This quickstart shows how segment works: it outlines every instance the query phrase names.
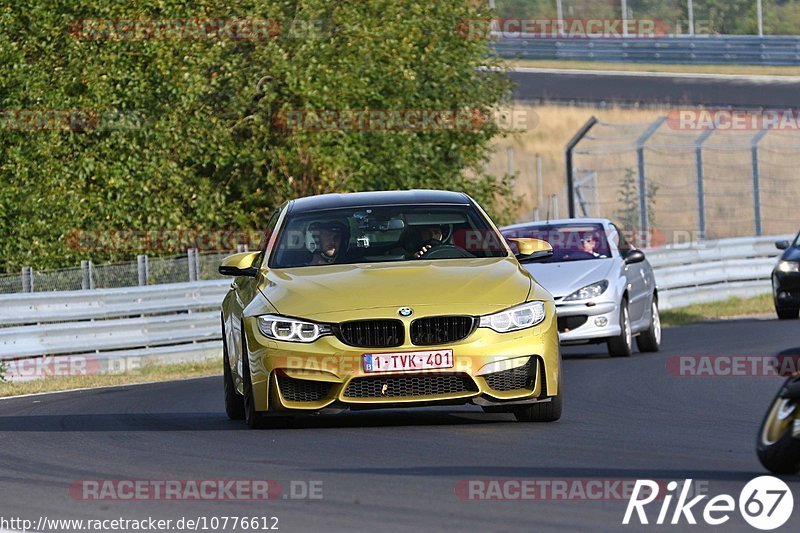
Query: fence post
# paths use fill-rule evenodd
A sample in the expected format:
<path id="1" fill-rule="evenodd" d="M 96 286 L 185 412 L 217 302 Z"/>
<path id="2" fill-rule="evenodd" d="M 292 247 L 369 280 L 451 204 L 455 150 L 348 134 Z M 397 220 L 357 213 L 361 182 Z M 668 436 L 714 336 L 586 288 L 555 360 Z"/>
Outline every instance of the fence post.
<path id="1" fill-rule="evenodd" d="M 27 266 L 23 266 L 21 270 L 22 285 L 22 289 L 24 293 L 33 292 L 34 283 L 33 282 L 34 276 L 32 267 Z"/>
<path id="2" fill-rule="evenodd" d="M 544 202 L 543 181 L 543 160 L 541 155 L 537 153 L 536 157 L 537 187 L 537 206 L 536 210 L 537 214 L 536 220 L 539 221 L 538 214 L 539 210 L 543 207 Z"/>
<path id="3" fill-rule="evenodd" d="M 752 170 L 753 188 L 754 216 L 755 230 L 756 236 L 762 236 L 761 202 L 760 201 L 760 175 L 759 152 L 759 145 L 762 139 L 769 133 L 769 128 L 758 132 L 751 141 L 751 152 Z"/>
<path id="4" fill-rule="evenodd" d="M 515 153 L 513 147 L 507 147 L 507 175 L 512 176 L 516 173 L 515 160 Z"/>
<path id="5" fill-rule="evenodd" d="M 90 260 L 82 260 L 81 263 L 82 280 L 81 285 L 81 290 L 90 290 L 94 288 L 92 277 L 92 264 Z"/>
<path id="6" fill-rule="evenodd" d="M 147 286 L 149 282 L 149 272 L 148 255 L 137 255 L 137 262 L 138 284 L 140 286 Z"/>
<path id="7" fill-rule="evenodd" d="M 566 160 L 567 186 L 567 201 L 569 218 L 575 218 L 575 213 L 574 184 L 573 153 L 574 149 L 577 145 L 589 132 L 598 122 L 597 118 L 592 116 L 568 143 L 565 150 Z"/>
<path id="8" fill-rule="evenodd" d="M 638 229 L 644 237 L 644 242 L 640 244 L 643 248 L 648 248 L 650 239 L 649 234 L 649 221 L 648 194 L 644 153 L 645 144 L 656 132 L 667 119 L 666 116 L 660 118 L 651 124 L 639 138 L 636 144 L 638 172 L 639 198 L 639 208 L 640 228 Z"/>
<path id="9" fill-rule="evenodd" d="M 200 281 L 202 277 L 201 263 L 200 259 L 201 255 L 200 249 L 195 249 L 194 259 L 195 263 L 196 281 Z"/>
<path id="10" fill-rule="evenodd" d="M 188 271 L 189 275 L 189 281 L 193 282 L 197 281 L 197 265 L 195 256 L 196 254 L 196 249 L 192 248 L 188 248 L 187 251 Z"/>
<path id="11" fill-rule="evenodd" d="M 705 240 L 706 236 L 705 201 L 704 192 L 704 179 L 703 156 L 702 147 L 705 142 L 714 132 L 715 128 L 713 127 L 702 133 L 695 142 L 696 174 L 697 203 L 698 213 L 698 240 Z"/>

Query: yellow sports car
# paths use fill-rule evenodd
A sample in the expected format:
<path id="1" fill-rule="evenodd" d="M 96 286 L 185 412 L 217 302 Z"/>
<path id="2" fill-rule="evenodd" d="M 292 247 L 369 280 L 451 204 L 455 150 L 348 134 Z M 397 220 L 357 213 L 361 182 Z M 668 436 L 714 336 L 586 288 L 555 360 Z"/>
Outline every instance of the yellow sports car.
<path id="1" fill-rule="evenodd" d="M 229 256 L 219 268 L 221 273 L 235 278 L 222 306 L 225 407 L 230 419 L 244 419 L 251 428 L 267 427 L 279 417 L 349 409 L 475 404 L 490 412 L 512 412 L 519 421 L 554 421 L 561 417 L 563 397 L 558 333 L 553 298 L 519 263 L 549 258 L 553 249 L 545 242 L 532 239 L 514 239 L 520 253 L 515 257 L 483 209 L 466 194 L 440 191 L 408 191 L 321 195 L 288 202 L 272 214 L 259 251 Z"/>

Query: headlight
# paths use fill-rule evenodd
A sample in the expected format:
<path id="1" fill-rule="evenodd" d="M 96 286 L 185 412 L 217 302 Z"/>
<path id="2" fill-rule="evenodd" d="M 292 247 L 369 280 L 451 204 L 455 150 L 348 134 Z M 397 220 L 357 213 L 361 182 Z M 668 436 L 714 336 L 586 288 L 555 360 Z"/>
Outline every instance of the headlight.
<path id="1" fill-rule="evenodd" d="M 542 322 L 545 318 L 546 314 L 544 302 L 538 301 L 520 305 L 495 314 L 480 317 L 479 327 L 488 328 L 500 333 L 515 331 L 532 327 Z"/>
<path id="2" fill-rule="evenodd" d="M 282 341 L 308 343 L 315 342 L 318 338 L 331 333 L 331 328 L 327 325 L 303 321 L 290 318 L 272 315 L 265 315 L 257 317 L 259 328 L 262 334 L 271 339 Z"/>
<path id="3" fill-rule="evenodd" d="M 609 284 L 607 280 L 603 280 L 603 281 L 589 285 L 578 290 L 564 298 L 563 301 L 567 302 L 572 301 L 577 301 L 591 299 L 602 295 L 607 289 Z"/>
<path id="4" fill-rule="evenodd" d="M 778 264 L 777 270 L 781 272 L 790 273 L 795 273 L 800 272 L 800 262 L 790 261 L 780 261 Z"/>

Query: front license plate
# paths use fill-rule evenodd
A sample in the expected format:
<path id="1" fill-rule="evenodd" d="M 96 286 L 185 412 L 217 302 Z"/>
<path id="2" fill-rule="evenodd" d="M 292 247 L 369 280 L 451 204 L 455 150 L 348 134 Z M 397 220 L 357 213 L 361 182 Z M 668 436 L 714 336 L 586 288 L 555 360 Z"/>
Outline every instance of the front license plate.
<path id="1" fill-rule="evenodd" d="M 453 352 L 450 348 L 446 350 L 395 353 L 373 354 L 364 354 L 364 370 L 368 373 L 373 373 L 407 371 L 415 371 L 453 368 Z"/>

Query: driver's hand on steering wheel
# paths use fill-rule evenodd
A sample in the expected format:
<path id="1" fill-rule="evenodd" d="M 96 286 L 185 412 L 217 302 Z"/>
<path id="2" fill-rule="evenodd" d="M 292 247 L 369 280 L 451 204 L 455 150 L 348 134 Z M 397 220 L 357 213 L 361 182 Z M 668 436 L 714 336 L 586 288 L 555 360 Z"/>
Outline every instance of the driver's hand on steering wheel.
<path id="1" fill-rule="evenodd" d="M 414 258 L 418 259 L 420 258 L 434 247 L 431 245 L 424 245 L 420 250 L 414 254 Z"/>

